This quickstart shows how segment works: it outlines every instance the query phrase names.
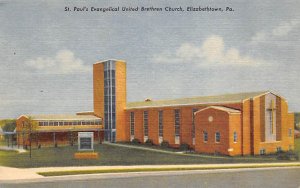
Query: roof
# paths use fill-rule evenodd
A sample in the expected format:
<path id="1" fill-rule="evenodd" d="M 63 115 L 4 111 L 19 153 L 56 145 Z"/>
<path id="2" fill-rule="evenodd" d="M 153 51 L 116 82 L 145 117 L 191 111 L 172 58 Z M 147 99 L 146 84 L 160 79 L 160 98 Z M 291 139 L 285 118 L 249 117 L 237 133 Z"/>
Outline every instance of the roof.
<path id="1" fill-rule="evenodd" d="M 220 106 L 210 106 L 205 108 L 200 110 L 199 109 L 196 113 L 195 111 L 195 114 L 199 112 L 201 112 L 208 109 L 212 109 L 211 108 L 227 112 L 228 113 L 242 113 L 240 112 L 242 111 L 231 108 Z"/>
<path id="2" fill-rule="evenodd" d="M 127 62 L 125 60 L 117 59 L 105 59 L 107 60 L 102 60 L 98 61 L 95 63 L 94 64 L 104 63 L 105 62 L 110 61 L 121 62 L 125 62 L 123 63 Z"/>
<path id="3" fill-rule="evenodd" d="M 136 102 L 131 102 L 127 104 L 127 109 L 144 108 L 156 107 L 177 106 L 191 105 L 202 104 L 208 104 L 229 103 L 234 103 L 241 102 L 244 100 L 258 96 L 263 95 L 269 92 L 270 91 L 261 91 L 257 92 L 249 92 L 243 93 L 227 94 L 211 96 L 202 96 L 198 97 L 184 98 L 168 100 L 160 100 L 154 101 L 156 100 Z"/>
<path id="4" fill-rule="evenodd" d="M 98 117 L 93 115 L 80 115 L 64 114 L 54 114 L 50 115 L 24 115 L 33 119 L 31 120 L 100 120 L 102 119 Z"/>

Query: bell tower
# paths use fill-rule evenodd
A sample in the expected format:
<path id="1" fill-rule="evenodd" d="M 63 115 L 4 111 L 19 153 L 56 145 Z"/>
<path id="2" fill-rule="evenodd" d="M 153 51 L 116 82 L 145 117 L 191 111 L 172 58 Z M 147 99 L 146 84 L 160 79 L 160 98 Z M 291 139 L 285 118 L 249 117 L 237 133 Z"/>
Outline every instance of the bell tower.
<path id="1" fill-rule="evenodd" d="M 126 118 L 125 114 L 126 102 L 126 62 L 121 60 L 106 60 L 104 61 L 98 62 L 93 65 L 93 81 L 94 103 L 94 112 L 97 116 L 102 118 L 104 123 L 105 133 L 104 139 L 109 142 L 124 141 L 126 140 Z"/>

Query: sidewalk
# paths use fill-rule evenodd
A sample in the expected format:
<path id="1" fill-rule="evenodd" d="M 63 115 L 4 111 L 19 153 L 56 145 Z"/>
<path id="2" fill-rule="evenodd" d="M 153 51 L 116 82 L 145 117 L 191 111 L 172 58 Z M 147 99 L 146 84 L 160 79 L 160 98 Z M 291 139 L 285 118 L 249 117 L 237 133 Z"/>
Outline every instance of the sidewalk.
<path id="1" fill-rule="evenodd" d="M 36 172 L 29 169 L 23 169 L 7 167 L 0 166 L 0 181 L 3 180 L 11 180 L 26 179 L 30 179 L 43 178 L 43 176 L 37 174 Z"/>
<path id="2" fill-rule="evenodd" d="M 8 147 L 9 146 L 0 146 L 0 150 L 5 150 L 9 151 L 7 150 L 16 151 L 20 153 L 27 152 L 26 150 L 20 147 L 19 149 L 17 146 L 10 147 L 12 146 Z"/>
<path id="3" fill-rule="evenodd" d="M 198 170 L 202 170 L 200 169 L 207 170 L 219 169 L 250 168 L 259 168 L 282 167 L 300 167 L 300 162 L 293 163 L 255 163 L 225 164 L 213 164 L 179 165 L 146 165 L 124 166 L 85 166 L 63 167 L 49 167 L 20 169 L 18 168 L 4 167 L 0 166 L 0 181 L 11 180 L 33 179 L 48 178 L 37 174 L 39 172 L 45 172 L 70 171 L 100 170 L 128 169 L 165 169 L 167 168 L 172 170 L 177 171 L 178 168 L 182 168 L 186 169 L 188 168 Z M 123 173 L 128 173 L 127 171 Z"/>

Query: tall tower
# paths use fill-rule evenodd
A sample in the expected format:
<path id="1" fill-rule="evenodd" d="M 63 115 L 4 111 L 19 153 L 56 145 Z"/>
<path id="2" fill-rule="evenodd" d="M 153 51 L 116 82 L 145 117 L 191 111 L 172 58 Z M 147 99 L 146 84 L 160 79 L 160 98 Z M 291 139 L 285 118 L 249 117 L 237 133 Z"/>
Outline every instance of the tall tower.
<path id="1" fill-rule="evenodd" d="M 103 118 L 103 120 L 105 131 L 105 141 L 113 142 L 120 141 L 126 141 L 127 139 L 126 118 L 125 114 L 126 102 L 126 65 L 125 61 L 119 60 L 106 60 L 104 61 L 98 62 L 93 65 L 93 71 L 94 111 L 95 115 L 99 117 Z"/>

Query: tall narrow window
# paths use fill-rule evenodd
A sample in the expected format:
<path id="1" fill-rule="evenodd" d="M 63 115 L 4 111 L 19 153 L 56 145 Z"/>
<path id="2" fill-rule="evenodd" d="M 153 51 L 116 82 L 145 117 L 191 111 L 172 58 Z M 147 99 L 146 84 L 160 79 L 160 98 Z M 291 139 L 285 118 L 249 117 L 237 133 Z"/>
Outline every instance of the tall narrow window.
<path id="1" fill-rule="evenodd" d="M 193 109 L 192 112 L 192 138 L 195 138 L 195 120 L 194 122 L 195 114 L 194 113 L 199 110 L 197 109 Z"/>
<path id="2" fill-rule="evenodd" d="M 130 133 L 132 137 L 134 134 L 134 124 L 135 124 L 134 120 L 135 120 L 134 116 L 134 112 L 130 112 Z"/>
<path id="3" fill-rule="evenodd" d="M 288 131 L 288 136 L 291 137 L 292 137 L 292 131 L 291 127 Z"/>
<path id="4" fill-rule="evenodd" d="M 104 111 L 104 119 L 105 135 L 105 139 L 106 141 L 115 142 L 114 138 L 112 137 L 112 133 L 115 132 L 116 126 L 116 119 L 115 112 L 116 114 L 115 97 L 115 61 L 111 60 L 107 60 L 109 61 L 104 62 Z"/>
<path id="5" fill-rule="evenodd" d="M 175 109 L 174 111 L 175 117 L 174 121 L 175 119 L 175 136 L 180 136 L 180 110 L 179 109 Z"/>
<path id="6" fill-rule="evenodd" d="M 161 109 L 158 113 L 159 117 L 159 137 L 163 137 L 163 112 Z"/>
<path id="7" fill-rule="evenodd" d="M 273 100 L 271 100 L 270 106 L 267 110 L 269 113 L 269 128 L 270 134 L 275 134 L 275 125 L 276 127 L 275 123 L 276 124 L 275 120 L 276 121 L 275 117 L 276 115 L 276 109 L 275 104 Z"/>
<path id="8" fill-rule="evenodd" d="M 144 111 L 144 115 L 143 113 L 144 119 L 143 117 L 144 123 L 144 136 L 148 136 L 148 111 Z"/>
<path id="9" fill-rule="evenodd" d="M 237 133 L 235 132 L 234 131 L 233 138 L 234 143 L 238 142 L 237 141 Z"/>
<path id="10" fill-rule="evenodd" d="M 203 133 L 203 141 L 206 142 L 208 141 L 208 134 L 205 130 Z"/>
<path id="11" fill-rule="evenodd" d="M 220 142 L 220 132 L 216 132 L 215 135 L 215 142 L 218 143 Z"/>

